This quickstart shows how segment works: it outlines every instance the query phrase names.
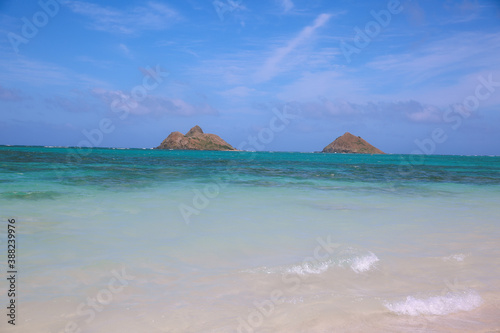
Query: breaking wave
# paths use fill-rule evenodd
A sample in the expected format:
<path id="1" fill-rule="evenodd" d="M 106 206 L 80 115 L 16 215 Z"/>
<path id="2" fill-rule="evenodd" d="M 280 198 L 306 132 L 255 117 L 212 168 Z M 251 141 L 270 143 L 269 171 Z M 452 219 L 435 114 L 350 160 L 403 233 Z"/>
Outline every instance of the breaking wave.
<path id="1" fill-rule="evenodd" d="M 367 272 L 375 268 L 379 258 L 374 253 L 370 252 L 363 254 L 357 254 L 351 249 L 343 251 L 337 258 L 322 261 L 314 260 L 305 261 L 299 264 L 293 264 L 284 266 L 270 267 L 262 267 L 252 270 L 248 270 L 245 272 L 263 272 L 269 274 L 274 274 L 278 273 L 285 274 L 295 274 L 303 276 L 306 275 L 316 275 L 321 274 L 333 268 L 349 268 L 356 273 L 362 273 Z"/>
<path id="2" fill-rule="evenodd" d="M 470 311 L 480 306 L 483 301 L 480 295 L 475 290 L 469 290 L 461 292 L 450 292 L 445 295 L 433 296 L 426 298 L 417 298 L 409 295 L 404 301 L 394 302 L 387 302 L 384 304 L 390 311 L 400 315 L 408 315 L 412 316 L 427 315 L 445 315 L 462 311 Z"/>

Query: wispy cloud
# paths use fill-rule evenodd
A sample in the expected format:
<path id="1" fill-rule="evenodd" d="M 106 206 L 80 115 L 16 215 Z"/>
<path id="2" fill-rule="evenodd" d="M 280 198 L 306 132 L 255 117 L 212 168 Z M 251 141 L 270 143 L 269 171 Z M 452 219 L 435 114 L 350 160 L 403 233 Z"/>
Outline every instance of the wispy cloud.
<path id="1" fill-rule="evenodd" d="M 57 108 L 62 110 L 66 112 L 75 113 L 91 113 L 102 112 L 104 106 L 87 90 L 74 90 L 68 95 L 57 95 L 45 98 L 44 102 L 49 109 Z"/>
<path id="2" fill-rule="evenodd" d="M 127 106 L 128 112 L 129 114 L 139 116 L 148 116 L 159 117 L 167 115 L 192 116 L 197 115 L 217 115 L 218 111 L 207 103 L 206 102 L 196 105 L 190 103 L 180 98 L 170 98 L 154 95 L 147 95 L 144 99 L 139 102 L 134 103 L 133 99 L 126 93 L 120 90 L 115 90 L 93 89 L 92 94 L 99 99 L 106 105 L 110 107 L 114 101 L 118 101 L 120 106 Z M 131 102 L 129 107 L 126 101 L 131 101 Z"/>
<path id="3" fill-rule="evenodd" d="M 420 110 L 411 111 L 406 113 L 409 120 L 416 122 L 433 122 L 437 123 L 443 121 L 443 113 L 440 109 L 435 106 L 429 105 L 421 105 Z"/>
<path id="4" fill-rule="evenodd" d="M 117 65 L 113 62 L 108 60 L 96 59 L 96 58 L 84 55 L 80 55 L 75 57 L 75 60 L 82 63 L 90 64 L 93 66 L 101 68 L 111 68 L 114 64 L 115 66 Z"/>
<path id="5" fill-rule="evenodd" d="M 119 49 L 125 57 L 130 58 L 128 59 L 132 59 L 134 58 L 132 53 L 129 48 L 125 44 L 121 43 L 120 42 L 119 47 L 118 45 Z"/>
<path id="6" fill-rule="evenodd" d="M 270 80 L 278 74 L 281 70 L 280 65 L 285 58 L 298 47 L 309 40 L 317 29 L 325 25 L 332 16 L 329 14 L 320 14 L 313 23 L 313 25 L 305 27 L 298 35 L 288 42 L 286 46 L 279 48 L 268 58 L 263 67 L 259 70 L 255 76 L 256 82 L 262 82 Z"/>
<path id="7" fill-rule="evenodd" d="M 25 57 L 19 56 L 19 57 L 3 61 L 0 57 L 0 71 L 2 74 L 2 82 L 8 82 L 25 83 L 31 86 L 67 86 L 69 85 L 81 87 L 108 87 L 107 83 L 95 78 L 93 78 L 85 74 L 78 73 L 70 69 L 51 63 L 29 59 Z"/>
<path id="8" fill-rule="evenodd" d="M 242 98 L 250 96 L 251 94 L 256 92 L 256 90 L 252 88 L 250 88 L 243 86 L 240 86 L 220 92 L 220 95 L 227 97 L 233 97 Z"/>
<path id="9" fill-rule="evenodd" d="M 483 11 L 491 10 L 493 6 L 489 6 L 485 3 L 481 3 L 476 0 L 465 0 L 456 2 L 449 1 L 442 6 L 449 12 L 450 16 L 446 18 L 439 23 L 444 24 L 456 24 L 468 22 L 475 20 L 480 19 Z"/>
<path id="10" fill-rule="evenodd" d="M 288 12 L 294 8 L 294 4 L 292 0 L 279 0 L 280 3 L 285 13 Z"/>
<path id="11" fill-rule="evenodd" d="M 346 120 L 353 120 L 366 121 L 378 119 L 392 119 L 393 121 L 415 123 L 444 123 L 443 115 L 444 110 L 434 105 L 426 104 L 413 100 L 400 101 L 380 102 L 373 101 L 364 103 L 359 103 L 343 99 L 331 99 L 326 97 L 320 96 L 316 101 L 312 101 L 300 103 L 300 107 L 308 118 L 314 118 L 327 120 L 332 118 Z"/>
<path id="12" fill-rule="evenodd" d="M 465 65 L 475 64 L 479 67 L 498 67 L 497 55 L 500 48 L 500 33 L 487 34 L 471 33 L 459 33 L 447 38 L 436 39 L 418 52 L 394 54 L 386 56 L 380 56 L 367 64 L 368 67 L 385 71 L 394 71 L 402 73 L 406 75 L 410 73 L 420 77 L 419 73 L 426 73 L 434 76 L 441 74 L 445 71 L 457 70 Z"/>
<path id="13" fill-rule="evenodd" d="M 125 10 L 109 7 L 104 7 L 94 3 L 79 1 L 65 1 L 66 6 L 75 13 L 85 16 L 90 20 L 88 27 L 92 29 L 114 33 L 129 34 L 134 34 L 149 30 L 163 30 L 169 27 L 178 21 L 181 17 L 178 12 L 163 4 L 155 2 L 149 2 L 142 6 L 138 6 Z"/>
<path id="14" fill-rule="evenodd" d="M 342 96 L 345 98 L 358 98 L 358 100 L 365 100 L 358 97 L 365 95 L 368 91 L 365 83 L 350 75 L 337 70 L 325 70 L 327 71 L 305 72 L 297 79 L 281 87 L 276 96 L 282 100 L 314 100 L 321 96 Z"/>
<path id="15" fill-rule="evenodd" d="M 497 60 L 500 49 L 500 33 L 487 34 L 469 33 L 458 33 L 446 38 L 436 38 L 431 42 L 420 48 L 418 52 L 405 52 L 377 57 L 364 66 L 372 70 L 371 75 L 363 78 L 364 83 L 379 84 L 379 87 L 391 87 L 390 93 L 385 94 L 402 98 L 417 98 L 423 101 L 444 105 L 454 102 L 461 102 L 464 97 L 474 92 L 478 76 L 493 73 L 496 78 L 500 70 L 500 65 Z M 393 82 L 387 82 L 380 80 L 384 77 L 391 77 Z M 398 85 L 394 86 L 393 81 L 398 81 Z"/>

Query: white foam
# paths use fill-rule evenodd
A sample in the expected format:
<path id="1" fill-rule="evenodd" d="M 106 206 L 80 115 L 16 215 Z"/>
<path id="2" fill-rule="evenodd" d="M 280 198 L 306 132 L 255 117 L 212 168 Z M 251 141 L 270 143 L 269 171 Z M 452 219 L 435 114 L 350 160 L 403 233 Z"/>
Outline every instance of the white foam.
<path id="1" fill-rule="evenodd" d="M 331 260 L 327 261 L 311 263 L 312 262 L 307 262 L 300 265 L 294 265 L 284 270 L 288 273 L 294 273 L 300 275 L 316 274 L 320 274 L 325 272 L 332 267 L 345 267 L 346 265 L 352 269 L 356 273 L 361 273 L 369 271 L 375 267 L 375 263 L 379 261 L 379 259 L 373 252 L 368 252 L 368 254 L 354 257 L 352 258 L 346 258 L 336 261 Z"/>
<path id="2" fill-rule="evenodd" d="M 464 311 L 470 311 L 480 306 L 483 301 L 480 295 L 475 290 L 469 290 L 462 292 L 451 292 L 444 295 L 418 299 L 412 296 L 408 296 L 405 301 L 395 302 L 391 303 L 387 302 L 383 305 L 392 312 L 402 315 L 418 316 L 421 315 L 444 315 Z"/>
<path id="3" fill-rule="evenodd" d="M 269 267 L 264 266 L 253 269 L 245 270 L 242 272 L 253 273 L 263 272 L 269 274 L 295 274 L 303 276 L 308 275 L 317 275 L 325 272 L 332 268 L 351 268 L 356 273 L 363 273 L 372 270 L 375 266 L 376 262 L 380 261 L 378 257 L 372 252 L 364 252 L 364 254 L 360 254 L 359 251 L 349 248 L 347 248 L 339 253 L 339 255 L 332 259 L 320 261 L 312 260 L 307 261 L 290 265 Z"/>
<path id="4" fill-rule="evenodd" d="M 370 254 L 363 256 L 355 257 L 352 261 L 350 265 L 351 269 L 355 272 L 358 273 L 365 272 L 370 270 L 374 267 L 375 263 L 379 261 L 379 259 L 374 253 L 370 252 L 368 253 Z"/>
<path id="5" fill-rule="evenodd" d="M 285 299 L 286 304 L 287 303 L 294 304 L 304 303 L 304 301 L 303 297 L 291 297 L 293 298 Z"/>
<path id="6" fill-rule="evenodd" d="M 459 262 L 463 262 L 466 256 L 467 255 L 463 254 L 459 253 L 461 254 L 456 254 L 448 256 L 443 258 L 444 261 L 449 261 L 453 260 Z"/>
<path id="7" fill-rule="evenodd" d="M 320 274 L 326 271 L 330 268 L 331 262 L 327 261 L 323 262 L 318 262 L 314 264 L 308 262 L 301 265 L 295 265 L 291 267 L 286 269 L 287 274 L 288 273 L 292 273 L 300 275 L 316 274 Z"/>

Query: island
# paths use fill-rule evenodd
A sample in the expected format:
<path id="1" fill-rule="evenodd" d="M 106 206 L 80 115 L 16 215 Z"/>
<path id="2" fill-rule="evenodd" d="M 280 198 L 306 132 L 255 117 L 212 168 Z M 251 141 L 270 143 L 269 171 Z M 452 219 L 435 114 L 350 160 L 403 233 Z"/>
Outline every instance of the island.
<path id="1" fill-rule="evenodd" d="M 183 150 L 200 150 L 223 151 L 237 151 L 232 146 L 215 134 L 204 133 L 200 126 L 196 125 L 188 131 L 185 135 L 177 131 L 173 132 L 157 147 L 154 149 Z"/>
<path id="2" fill-rule="evenodd" d="M 347 131 L 345 134 L 339 137 L 332 142 L 323 149 L 322 153 L 334 153 L 357 154 L 386 154 L 379 149 L 373 146 L 360 137 L 353 135 Z"/>

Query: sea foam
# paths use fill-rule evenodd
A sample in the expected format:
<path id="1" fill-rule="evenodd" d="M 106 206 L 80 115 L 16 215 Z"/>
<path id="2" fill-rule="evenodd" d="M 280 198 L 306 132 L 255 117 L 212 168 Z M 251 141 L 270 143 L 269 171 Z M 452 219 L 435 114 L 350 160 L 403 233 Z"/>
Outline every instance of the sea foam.
<path id="1" fill-rule="evenodd" d="M 264 272 L 268 274 L 274 274 L 278 273 L 287 274 L 295 274 L 303 276 L 308 275 L 316 275 L 321 274 L 333 268 L 350 268 L 356 273 L 363 273 L 372 270 L 379 259 L 374 253 L 370 252 L 361 255 L 359 254 L 353 255 L 353 250 L 351 249 L 343 252 L 340 258 L 334 258 L 323 261 L 306 261 L 302 263 L 293 264 L 285 266 L 266 267 L 262 267 L 250 270 L 246 270 L 244 271 L 253 273 L 260 272 Z"/>
<path id="2" fill-rule="evenodd" d="M 444 262 L 445 261 L 452 261 L 463 262 L 465 258 L 467 255 L 460 253 L 459 254 L 449 255 L 451 256 L 443 257 Z"/>
<path id="3" fill-rule="evenodd" d="M 404 301 L 396 302 L 387 302 L 383 305 L 392 312 L 402 315 L 418 316 L 421 315 L 445 315 L 462 311 L 470 311 L 480 306 L 483 301 L 480 295 L 475 290 L 469 290 L 462 292 L 450 292 L 445 295 L 434 296 L 426 298 L 417 298 L 409 295 Z"/>
<path id="4" fill-rule="evenodd" d="M 365 272 L 370 270 L 374 267 L 375 263 L 379 261 L 379 259 L 374 253 L 370 252 L 367 255 L 355 257 L 350 264 L 351 269 L 355 272 L 358 273 Z"/>
<path id="5" fill-rule="evenodd" d="M 308 262 L 301 265 L 292 265 L 292 266 L 285 269 L 285 272 L 294 274 L 303 275 L 316 274 L 320 274 L 326 271 L 332 266 L 332 262 L 330 261 L 326 261 L 322 262 L 312 263 Z"/>

